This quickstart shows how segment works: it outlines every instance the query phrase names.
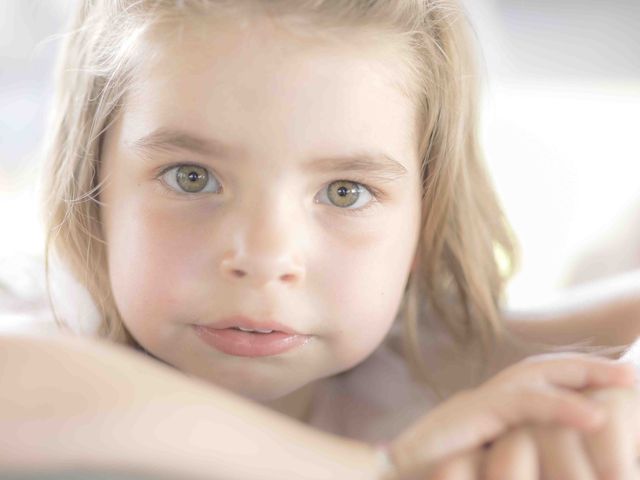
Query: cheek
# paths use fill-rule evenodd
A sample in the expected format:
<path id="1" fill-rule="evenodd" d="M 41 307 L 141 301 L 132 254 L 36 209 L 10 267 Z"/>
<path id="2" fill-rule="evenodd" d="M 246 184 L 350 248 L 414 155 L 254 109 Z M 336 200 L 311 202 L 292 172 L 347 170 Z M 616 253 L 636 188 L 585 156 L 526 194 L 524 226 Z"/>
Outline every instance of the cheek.
<path id="1" fill-rule="evenodd" d="M 162 331 L 156 328 L 182 309 L 185 315 L 184 306 L 189 304 L 189 298 L 194 297 L 194 292 L 189 293 L 194 279 L 194 273 L 202 269 L 205 262 L 200 235 L 194 228 L 192 219 L 170 216 L 130 197 L 128 201 L 114 206 L 112 212 L 118 212 L 108 219 L 108 243 L 110 278 L 116 303 L 124 322 L 139 340 L 143 341 L 142 337 L 150 337 L 155 331 L 159 335 Z"/>
<path id="2" fill-rule="evenodd" d="M 344 232 L 323 240 L 324 248 L 316 250 L 324 252 L 319 266 L 323 271 L 324 287 L 331 292 L 330 298 L 363 311 L 395 311 L 395 304 L 400 301 L 412 263 L 417 239 L 418 217 L 399 209 L 395 213 L 380 217 L 373 221 L 362 222 L 368 227 L 359 227 L 356 223 L 348 234 Z"/>
<path id="3" fill-rule="evenodd" d="M 333 338 L 337 343 L 336 354 L 344 364 L 355 365 L 376 348 L 385 337 L 397 314 L 403 295 L 410 268 L 413 250 L 408 246 L 405 250 L 401 246 L 408 240 L 389 234 L 389 230 L 382 232 L 371 232 L 366 239 L 363 235 L 354 245 L 358 247 L 336 250 L 324 260 L 323 289 L 327 294 L 321 296 L 331 300 L 336 317 L 332 318 L 335 334 Z"/>

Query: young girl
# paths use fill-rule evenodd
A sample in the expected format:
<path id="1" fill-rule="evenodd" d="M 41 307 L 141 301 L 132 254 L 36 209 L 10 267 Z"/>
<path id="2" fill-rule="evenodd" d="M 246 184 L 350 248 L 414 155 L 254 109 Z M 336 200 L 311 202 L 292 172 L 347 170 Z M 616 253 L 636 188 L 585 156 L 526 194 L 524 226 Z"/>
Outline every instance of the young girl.
<path id="1" fill-rule="evenodd" d="M 100 314 L 97 337 L 108 340 L 3 338 L 3 392 L 12 392 L 0 406 L 4 432 L 19 431 L 18 437 L 1 436 L 3 471 L 101 469 L 199 479 L 366 478 L 443 478 L 461 465 L 470 465 L 478 479 L 484 470 L 474 459 L 487 459 L 488 468 L 520 476 L 541 468 L 553 474 L 568 465 L 550 457 L 526 465 L 514 439 L 529 438 L 530 428 L 562 428 L 591 442 L 613 439 L 605 447 L 586 453 L 564 445 L 565 458 L 585 468 L 632 469 L 636 451 L 616 447 L 632 445 L 632 424 L 620 420 L 638 407 L 628 365 L 586 355 L 536 356 L 493 374 L 531 354 L 561 350 L 529 340 L 548 342 L 547 331 L 524 319 L 511 331 L 500 310 L 502 288 L 509 273 L 498 268 L 498 256 L 514 266 L 512 238 L 483 167 L 477 141 L 477 81 L 465 18 L 454 1 L 105 1 L 82 1 L 62 57 L 46 176 L 48 245 L 89 292 Z M 626 337 L 595 338 L 598 344 L 630 343 L 632 334 Z M 553 328 L 567 328 L 577 317 L 559 316 Z M 578 342 L 592 333 L 573 331 L 566 343 Z M 410 368 L 393 361 L 401 350 Z"/>

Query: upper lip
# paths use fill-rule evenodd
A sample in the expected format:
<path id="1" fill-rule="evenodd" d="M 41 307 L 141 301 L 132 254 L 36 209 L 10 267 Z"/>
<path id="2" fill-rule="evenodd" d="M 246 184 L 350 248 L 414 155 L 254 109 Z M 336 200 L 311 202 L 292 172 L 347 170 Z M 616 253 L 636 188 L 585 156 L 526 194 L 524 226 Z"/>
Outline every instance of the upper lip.
<path id="1" fill-rule="evenodd" d="M 217 321 L 203 326 L 208 328 L 221 329 L 236 327 L 240 327 L 248 329 L 272 330 L 292 335 L 296 335 L 300 334 L 296 331 L 279 322 L 269 319 L 259 320 L 243 315 L 237 315 L 235 316 L 227 317 L 220 319 Z"/>

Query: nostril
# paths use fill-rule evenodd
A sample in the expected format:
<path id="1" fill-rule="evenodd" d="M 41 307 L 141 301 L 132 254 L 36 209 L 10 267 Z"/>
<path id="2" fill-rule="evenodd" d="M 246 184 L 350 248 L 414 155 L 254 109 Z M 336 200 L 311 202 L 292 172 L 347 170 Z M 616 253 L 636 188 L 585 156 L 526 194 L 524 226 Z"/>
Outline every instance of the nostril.
<path id="1" fill-rule="evenodd" d="M 292 282 L 295 280 L 296 276 L 293 274 L 285 274 L 281 276 L 281 280 L 285 282 Z"/>
<path id="2" fill-rule="evenodd" d="M 245 272 L 241 270 L 235 269 L 233 270 L 232 271 L 233 275 L 234 275 L 239 278 L 246 276 L 246 272 Z"/>
<path id="3" fill-rule="evenodd" d="M 289 260 L 279 260 L 251 258 L 242 258 L 234 257 L 227 259 L 223 259 L 220 266 L 220 272 L 223 276 L 232 281 L 250 281 L 254 283 L 262 285 L 270 282 L 275 281 L 291 286 L 300 283 L 304 276 L 304 270 Z"/>

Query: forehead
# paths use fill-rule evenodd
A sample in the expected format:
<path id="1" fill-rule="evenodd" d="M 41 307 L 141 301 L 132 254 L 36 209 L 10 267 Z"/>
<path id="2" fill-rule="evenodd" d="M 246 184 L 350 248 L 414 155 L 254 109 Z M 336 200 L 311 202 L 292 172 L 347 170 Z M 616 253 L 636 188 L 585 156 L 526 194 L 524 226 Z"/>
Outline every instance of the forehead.
<path id="1" fill-rule="evenodd" d="M 255 21 L 249 25 L 202 23 L 163 35 L 155 34 L 148 46 L 154 53 L 140 64 L 135 85 L 125 103 L 125 131 L 131 138 L 142 136 L 160 127 L 187 129 L 204 137 L 211 135 L 255 154 L 275 154 L 284 149 L 302 154 L 319 149 L 328 154 L 346 150 L 380 147 L 405 157 L 415 151 L 417 145 L 415 127 L 416 109 L 402 87 L 404 66 L 388 45 L 368 45 L 345 38 L 343 42 L 330 42 L 296 35 L 279 24 Z"/>

